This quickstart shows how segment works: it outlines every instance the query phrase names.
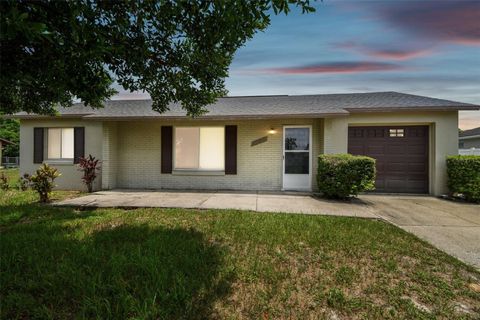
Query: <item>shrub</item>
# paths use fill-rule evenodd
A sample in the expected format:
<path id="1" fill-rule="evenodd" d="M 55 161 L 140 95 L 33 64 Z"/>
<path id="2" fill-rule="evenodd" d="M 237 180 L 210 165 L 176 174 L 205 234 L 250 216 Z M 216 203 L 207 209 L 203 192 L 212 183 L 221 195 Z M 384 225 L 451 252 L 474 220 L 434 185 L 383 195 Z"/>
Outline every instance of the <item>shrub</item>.
<path id="1" fill-rule="evenodd" d="M 83 181 L 86 185 L 89 193 L 93 192 L 93 183 L 96 177 L 96 172 L 100 170 L 99 164 L 99 160 L 94 158 L 91 154 L 87 158 L 81 157 L 79 160 L 79 170 L 83 172 L 83 176 L 82 179 Z"/>
<path id="2" fill-rule="evenodd" d="M 350 196 L 356 196 L 360 192 L 374 189 L 375 177 L 375 159 L 364 156 L 355 156 L 348 154 L 338 154 L 336 155 L 320 155 L 318 158 L 318 168 L 317 181 L 320 192 L 327 197 L 332 198 L 339 198 L 344 199 Z"/>
<path id="3" fill-rule="evenodd" d="M 480 156 L 470 155 L 460 155 L 456 156 L 451 156 L 447 157 L 447 165 L 448 187 L 453 194 L 462 195 L 467 201 L 476 202 L 480 202 Z"/>
<path id="4" fill-rule="evenodd" d="M 0 176 L 0 189 L 7 191 L 8 190 L 10 186 L 9 185 L 8 177 L 2 172 Z"/>
<path id="5" fill-rule="evenodd" d="M 33 189 L 38 192 L 40 198 L 40 202 L 49 202 L 49 195 L 55 186 L 54 184 L 54 180 L 61 175 L 56 168 L 50 166 L 44 163 L 37 169 L 35 174 L 31 176 L 30 180 L 31 180 Z"/>
<path id="6" fill-rule="evenodd" d="M 18 182 L 18 186 L 19 190 L 24 191 L 25 191 L 30 187 L 31 183 L 31 177 L 28 173 L 24 173 L 23 176 L 20 177 Z"/>

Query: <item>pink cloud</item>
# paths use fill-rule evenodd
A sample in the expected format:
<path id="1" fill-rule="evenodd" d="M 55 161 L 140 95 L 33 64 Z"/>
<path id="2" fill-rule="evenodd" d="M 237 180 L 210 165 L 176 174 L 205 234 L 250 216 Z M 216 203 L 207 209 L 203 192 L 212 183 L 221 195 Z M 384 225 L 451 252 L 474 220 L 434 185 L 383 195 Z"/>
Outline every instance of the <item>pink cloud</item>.
<path id="1" fill-rule="evenodd" d="M 280 74 L 307 74 L 330 73 L 341 73 L 339 74 L 350 73 L 375 72 L 384 71 L 389 71 L 405 69 L 404 67 L 395 64 L 378 62 L 359 61 L 361 62 L 342 62 L 320 63 L 302 66 L 287 67 L 273 68 L 261 69 L 260 72 Z"/>
<path id="2" fill-rule="evenodd" d="M 409 48 L 408 49 L 406 45 L 405 48 L 387 47 L 383 47 L 383 48 L 378 45 L 372 45 L 368 46 L 359 44 L 354 42 L 346 42 L 342 43 L 334 44 L 334 47 L 344 49 L 355 51 L 372 57 L 381 59 L 402 61 L 427 56 L 432 54 L 432 49 L 426 48 Z"/>

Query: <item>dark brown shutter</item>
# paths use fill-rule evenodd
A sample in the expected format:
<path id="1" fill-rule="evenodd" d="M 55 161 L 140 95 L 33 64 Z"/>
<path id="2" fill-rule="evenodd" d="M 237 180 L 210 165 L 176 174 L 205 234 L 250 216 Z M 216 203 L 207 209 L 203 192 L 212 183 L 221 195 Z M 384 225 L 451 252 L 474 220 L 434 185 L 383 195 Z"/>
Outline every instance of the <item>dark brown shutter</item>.
<path id="1" fill-rule="evenodd" d="M 225 174 L 237 174 L 237 126 L 233 125 L 225 126 Z"/>
<path id="2" fill-rule="evenodd" d="M 80 158 L 85 156 L 85 131 L 84 127 L 75 127 L 74 130 L 74 163 L 79 163 Z"/>
<path id="3" fill-rule="evenodd" d="M 43 163 L 44 147 L 44 128 L 34 128 L 34 148 L 33 163 L 39 164 L 38 163 Z"/>
<path id="4" fill-rule="evenodd" d="M 161 129 L 161 173 L 172 173 L 172 159 L 173 153 L 172 149 L 173 139 L 173 126 L 162 126 Z"/>

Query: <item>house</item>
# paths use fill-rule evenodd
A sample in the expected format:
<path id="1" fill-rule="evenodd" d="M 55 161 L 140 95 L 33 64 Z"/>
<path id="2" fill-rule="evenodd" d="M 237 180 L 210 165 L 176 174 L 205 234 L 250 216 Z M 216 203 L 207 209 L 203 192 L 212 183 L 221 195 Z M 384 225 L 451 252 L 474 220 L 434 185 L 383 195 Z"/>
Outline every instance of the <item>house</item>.
<path id="1" fill-rule="evenodd" d="M 2 166 L 2 161 L 3 157 L 2 152 L 3 154 L 3 147 L 9 144 L 13 144 L 14 143 L 10 141 L 0 137 L 0 168 L 4 168 Z"/>
<path id="2" fill-rule="evenodd" d="M 395 92 L 377 92 L 373 93 L 344 94 L 224 97 L 208 107 L 209 112 L 195 119 L 189 118 L 179 104 L 172 104 L 169 111 L 162 114 L 152 111 L 150 100 L 107 101 L 103 109 L 93 110 L 80 104 L 59 110 L 59 116 L 51 117 L 22 113 L 16 115 L 21 121 L 20 138 L 21 172 L 32 172 L 44 161 L 58 168 L 63 175 L 56 180 L 60 189 L 84 189 L 75 162 L 79 156 L 91 154 L 102 161 L 101 175 L 96 182 L 96 189 L 128 188 L 159 189 L 292 190 L 316 190 L 317 155 L 342 153 L 363 154 L 376 158 L 378 175 L 376 183 L 377 192 L 427 193 L 437 195 L 446 192 L 446 156 L 458 153 L 458 110 L 478 110 L 480 106 Z"/>
<path id="3" fill-rule="evenodd" d="M 467 130 L 460 132 L 459 137 L 459 149 L 472 149 L 470 148 L 480 149 L 480 127 L 478 127 L 473 129 Z"/>

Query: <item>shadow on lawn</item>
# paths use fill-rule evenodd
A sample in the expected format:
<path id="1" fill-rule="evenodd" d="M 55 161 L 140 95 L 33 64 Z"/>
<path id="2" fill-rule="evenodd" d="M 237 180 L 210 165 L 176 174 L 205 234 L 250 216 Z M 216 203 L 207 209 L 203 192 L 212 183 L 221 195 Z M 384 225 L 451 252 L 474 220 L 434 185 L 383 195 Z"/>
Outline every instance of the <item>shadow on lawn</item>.
<path id="1" fill-rule="evenodd" d="M 2 315 L 6 318 L 111 318 L 122 319 L 127 318 L 170 319 L 174 318 L 205 319 L 218 317 L 213 312 L 213 303 L 229 293 L 234 274 L 222 268 L 226 249 L 205 239 L 204 235 L 194 230 L 156 226 L 124 224 L 110 220 L 84 226 L 58 223 L 66 220 L 58 220 L 48 224 L 45 220 L 26 224 L 18 224 L 1 232 L 1 282 Z M 64 219 L 69 212 L 63 212 Z"/>

